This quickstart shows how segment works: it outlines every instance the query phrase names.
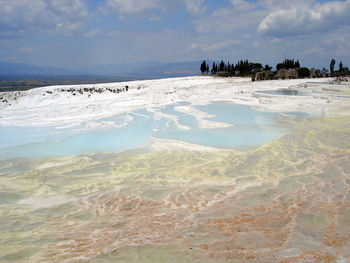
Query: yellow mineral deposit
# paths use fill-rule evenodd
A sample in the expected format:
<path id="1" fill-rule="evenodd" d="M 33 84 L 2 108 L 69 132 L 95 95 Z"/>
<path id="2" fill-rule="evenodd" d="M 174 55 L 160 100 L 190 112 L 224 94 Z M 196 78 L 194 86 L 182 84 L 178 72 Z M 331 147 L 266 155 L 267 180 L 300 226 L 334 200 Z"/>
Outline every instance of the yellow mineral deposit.
<path id="1" fill-rule="evenodd" d="M 293 132 L 251 151 L 222 150 L 206 147 L 198 149 L 164 140 L 155 141 L 164 147 L 147 147 L 139 153 L 134 151 L 85 155 L 69 157 L 38 159 L 16 159 L 1 163 L 0 176 L 1 194 L 0 260 L 5 262 L 171 262 L 347 262 L 350 258 L 350 117 L 339 113 L 338 117 L 292 118 L 280 120 L 280 125 L 291 128 Z"/>

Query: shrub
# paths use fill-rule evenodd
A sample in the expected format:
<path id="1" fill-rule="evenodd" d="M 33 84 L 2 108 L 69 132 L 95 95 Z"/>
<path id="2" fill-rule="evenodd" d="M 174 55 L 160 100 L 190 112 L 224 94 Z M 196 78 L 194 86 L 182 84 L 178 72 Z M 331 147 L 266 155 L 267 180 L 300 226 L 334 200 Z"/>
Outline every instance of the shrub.
<path id="1" fill-rule="evenodd" d="M 308 68 L 304 67 L 303 67 L 299 69 L 298 72 L 300 78 L 302 78 L 309 77 L 310 75 L 310 70 Z"/>

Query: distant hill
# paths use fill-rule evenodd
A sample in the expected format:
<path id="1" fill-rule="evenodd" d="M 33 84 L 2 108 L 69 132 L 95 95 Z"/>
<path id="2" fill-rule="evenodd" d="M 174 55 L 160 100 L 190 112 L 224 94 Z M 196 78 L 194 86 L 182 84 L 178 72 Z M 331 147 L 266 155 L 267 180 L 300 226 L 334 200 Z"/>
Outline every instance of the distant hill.
<path id="1" fill-rule="evenodd" d="M 131 72 L 139 70 L 146 68 L 155 66 L 161 64 L 158 62 L 143 62 L 139 63 L 135 63 L 117 64 L 113 64 L 95 65 L 82 67 L 81 70 L 89 74 L 98 75 L 108 76 L 123 75 L 128 74 Z"/>
<path id="2" fill-rule="evenodd" d="M 98 76 L 141 79 L 145 79 L 177 77 L 196 75 L 200 74 L 200 65 L 202 61 L 191 61 L 187 62 L 168 63 L 158 62 L 152 62 L 132 63 L 122 64 L 100 65 L 83 67 L 78 70 L 67 69 L 55 67 L 43 67 L 30 65 L 19 63 L 14 63 L 0 62 L 0 77 L 4 78 L 9 76 L 18 77 L 34 76 L 47 77 L 72 77 L 77 76 L 81 77 L 88 76 Z M 212 63 L 212 61 L 207 61 L 208 63 Z"/>
<path id="3" fill-rule="evenodd" d="M 67 69 L 52 67 L 44 67 L 29 65 L 21 63 L 16 63 L 0 62 L 0 76 L 36 76 L 55 75 L 59 76 L 78 75 L 82 75 L 85 73 L 80 71 L 75 70 Z"/>
<path id="4" fill-rule="evenodd" d="M 185 76 L 196 75 L 200 74 L 200 65 L 203 61 L 191 61 L 189 62 L 168 63 L 158 62 L 146 62 L 138 63 L 116 64 L 107 65 L 91 66 L 83 68 L 82 67 L 82 71 L 92 74 L 108 75 L 113 76 L 125 77 L 141 79 L 158 78 L 180 77 Z"/>
<path id="5" fill-rule="evenodd" d="M 134 70 L 126 73 L 128 77 L 129 76 L 137 77 L 142 78 L 159 78 L 180 77 L 187 76 L 196 75 L 200 74 L 200 66 L 201 62 L 197 61 L 189 61 L 191 62 L 168 63 L 159 63 L 155 65 L 152 65 Z"/>

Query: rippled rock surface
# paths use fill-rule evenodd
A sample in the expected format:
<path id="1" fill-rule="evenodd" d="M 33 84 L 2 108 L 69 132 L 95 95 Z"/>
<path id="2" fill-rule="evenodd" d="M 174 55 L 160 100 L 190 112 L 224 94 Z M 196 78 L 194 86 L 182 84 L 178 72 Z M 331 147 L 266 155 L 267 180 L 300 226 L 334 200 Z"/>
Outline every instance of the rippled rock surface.
<path id="1" fill-rule="evenodd" d="M 282 124 L 293 132 L 253 150 L 241 152 L 227 149 L 187 150 L 181 147 L 171 146 L 160 149 L 147 148 L 117 153 L 107 153 L 40 159 L 17 158 L 0 161 L 0 262 L 224 262 L 348 262 L 350 256 L 350 117 L 335 117 L 331 118 L 290 118 Z"/>

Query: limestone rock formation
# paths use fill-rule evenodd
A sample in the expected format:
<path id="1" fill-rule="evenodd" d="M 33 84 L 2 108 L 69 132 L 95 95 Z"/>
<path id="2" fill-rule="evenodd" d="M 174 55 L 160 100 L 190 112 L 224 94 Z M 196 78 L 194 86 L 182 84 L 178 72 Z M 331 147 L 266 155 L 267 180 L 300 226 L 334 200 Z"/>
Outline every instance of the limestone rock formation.
<path id="1" fill-rule="evenodd" d="M 270 70 L 265 70 L 267 71 L 257 72 L 254 79 L 257 81 L 264 80 L 269 80 L 274 79 L 274 73 Z"/>
<path id="2" fill-rule="evenodd" d="M 297 79 L 298 77 L 298 73 L 296 69 L 287 69 L 289 70 L 282 68 L 284 69 L 280 69 L 277 74 L 277 78 L 280 79 Z"/>
<path id="3" fill-rule="evenodd" d="M 310 71 L 310 78 L 316 78 L 317 76 L 316 69 L 315 68 L 311 68 Z"/>

